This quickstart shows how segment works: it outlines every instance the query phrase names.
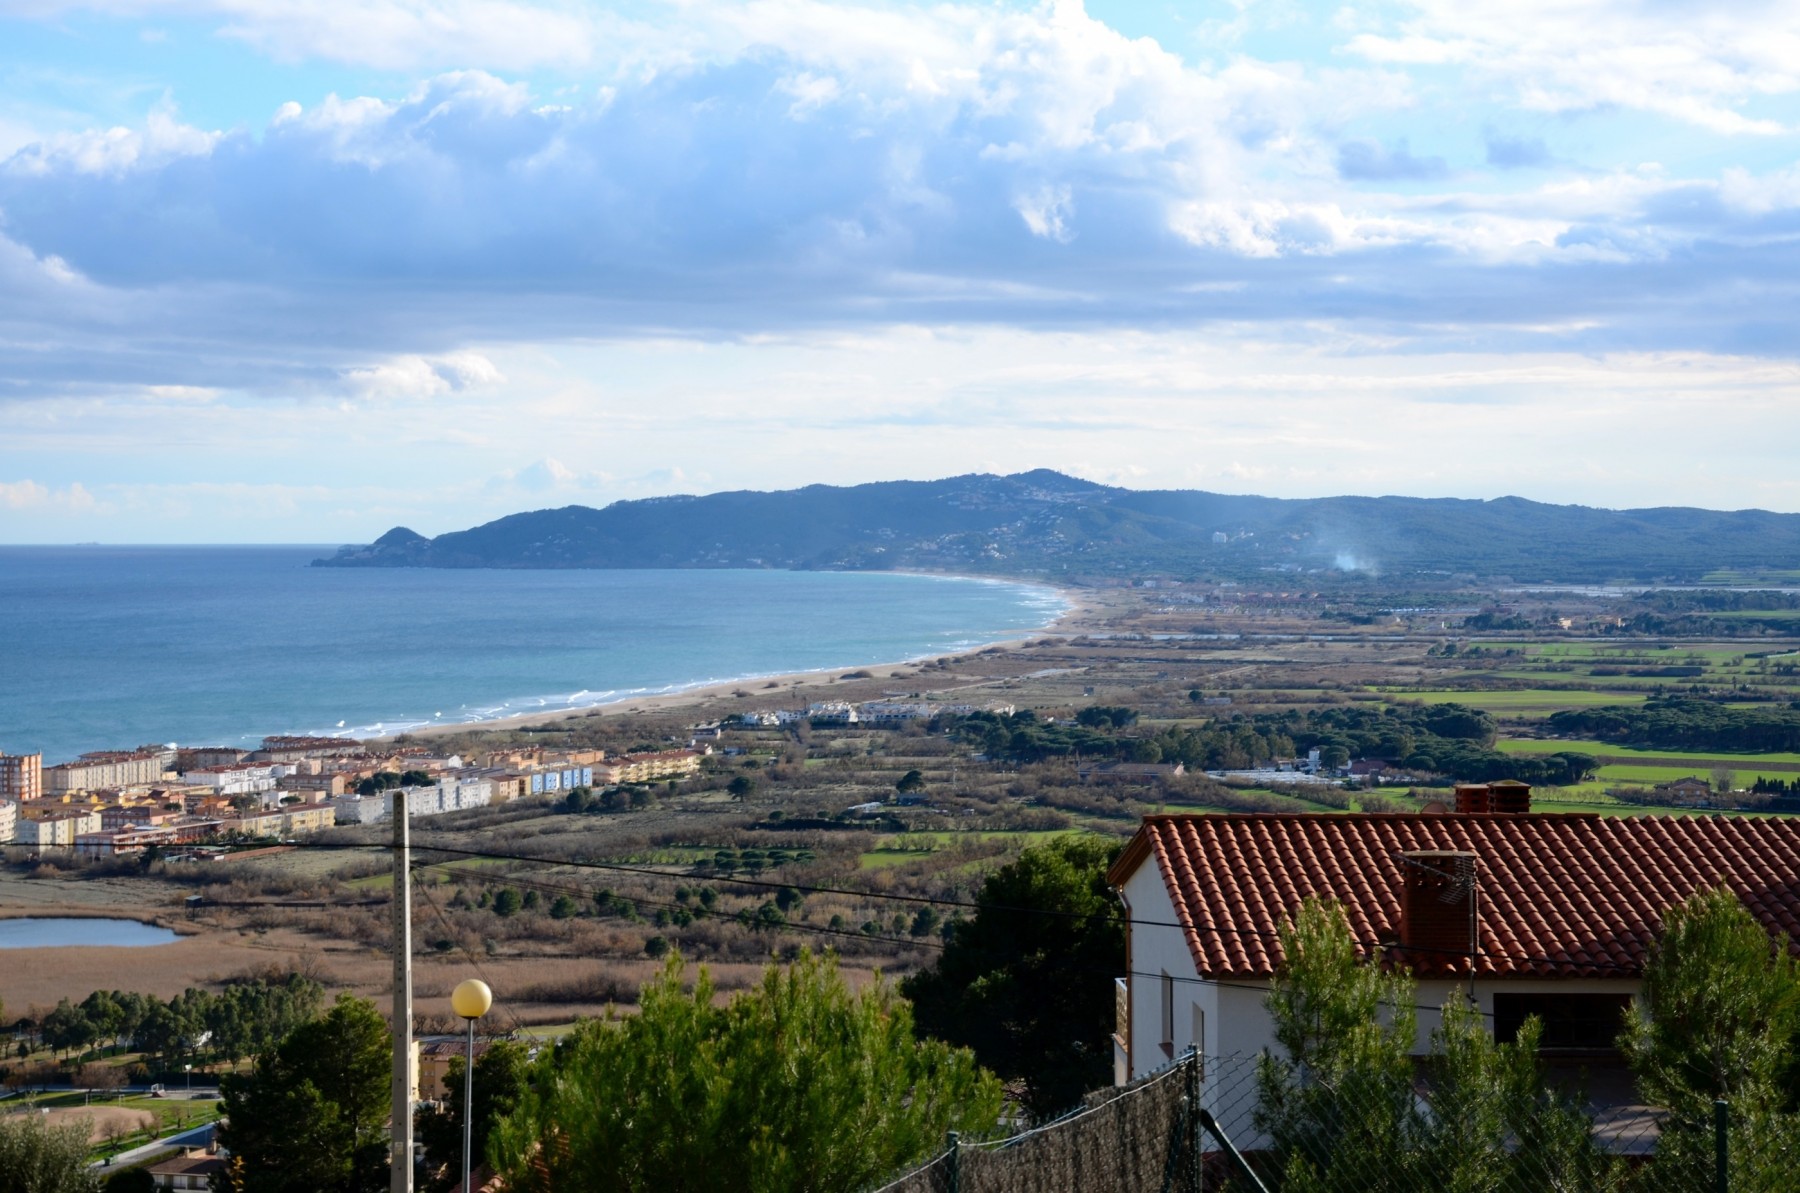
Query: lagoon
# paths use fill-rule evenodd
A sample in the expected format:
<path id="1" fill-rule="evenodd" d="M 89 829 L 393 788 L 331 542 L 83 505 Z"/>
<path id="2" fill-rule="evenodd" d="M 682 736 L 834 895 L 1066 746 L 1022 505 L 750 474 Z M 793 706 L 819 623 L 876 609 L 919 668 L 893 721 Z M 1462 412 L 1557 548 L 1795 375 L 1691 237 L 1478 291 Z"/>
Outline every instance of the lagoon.
<path id="1" fill-rule="evenodd" d="M 148 947 L 172 943 L 181 938 L 168 929 L 131 920 L 95 918 L 27 918 L 0 919 L 0 949 L 16 949 L 58 947 Z"/>

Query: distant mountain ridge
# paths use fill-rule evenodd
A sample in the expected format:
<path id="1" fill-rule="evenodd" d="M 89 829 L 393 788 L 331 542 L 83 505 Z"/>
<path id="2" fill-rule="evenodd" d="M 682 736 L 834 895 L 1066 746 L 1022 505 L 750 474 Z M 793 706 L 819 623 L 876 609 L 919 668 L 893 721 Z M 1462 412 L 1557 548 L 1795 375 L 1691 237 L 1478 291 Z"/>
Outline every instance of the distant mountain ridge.
<path id="1" fill-rule="evenodd" d="M 1182 490 L 1128 490 L 1037 469 L 1013 475 L 972 474 L 944 479 L 665 497 L 519 513 L 431 539 L 399 526 L 369 545 L 347 546 L 313 565 L 334 567 L 935 569 L 1016 574 L 1087 575 L 1124 571 L 1174 574 L 1326 569 L 1390 574 L 1450 573 L 1570 584 L 1632 579 L 1694 582 L 1716 569 L 1761 570 L 1800 568 L 1800 515 L 1671 507 L 1620 511 L 1539 503 L 1512 496 L 1491 500 L 1393 497 L 1267 498 Z"/>

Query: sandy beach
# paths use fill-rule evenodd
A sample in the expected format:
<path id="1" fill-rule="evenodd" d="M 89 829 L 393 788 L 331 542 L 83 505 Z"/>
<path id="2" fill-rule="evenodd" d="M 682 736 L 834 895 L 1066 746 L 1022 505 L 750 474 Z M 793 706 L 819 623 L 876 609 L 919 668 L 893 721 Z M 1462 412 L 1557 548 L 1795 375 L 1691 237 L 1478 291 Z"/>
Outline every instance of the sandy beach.
<path id="1" fill-rule="evenodd" d="M 395 735 L 417 740 L 489 732 L 508 732 L 585 718 L 670 713 L 685 709 L 710 717 L 749 707 L 793 707 L 822 699 L 867 700 L 894 689 L 895 681 L 919 677 L 921 665 L 936 659 L 957 660 L 996 650 L 1010 652 L 1044 637 L 1070 637 L 1098 630 L 1116 609 L 1118 601 L 1105 590 L 1069 588 L 1034 579 L 1017 581 L 1054 589 L 1067 607 L 1048 624 L 1023 636 L 982 644 L 959 652 L 892 661 L 855 663 L 828 669 L 759 675 L 625 698 L 602 704 L 471 722 L 426 725 Z M 937 690 L 909 686 L 905 691 L 933 695 Z M 369 740 L 386 743 L 392 736 Z"/>

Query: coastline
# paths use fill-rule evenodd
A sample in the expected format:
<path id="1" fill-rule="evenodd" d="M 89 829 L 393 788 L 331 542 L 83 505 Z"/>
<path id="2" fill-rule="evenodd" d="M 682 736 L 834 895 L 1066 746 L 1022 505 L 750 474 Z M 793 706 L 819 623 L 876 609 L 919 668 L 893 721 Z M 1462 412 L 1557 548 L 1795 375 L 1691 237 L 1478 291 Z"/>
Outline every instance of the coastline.
<path id="1" fill-rule="evenodd" d="M 523 713 L 483 720 L 425 725 L 363 740 L 389 745 L 401 737 L 424 740 L 469 734 L 516 732 L 587 718 L 669 713 L 683 709 L 699 709 L 721 701 L 736 700 L 740 692 L 808 703 L 841 687 L 846 673 L 865 671 L 873 673 L 864 683 L 916 677 L 919 665 L 931 659 L 962 660 L 987 651 L 1012 652 L 1043 636 L 1069 637 L 1090 631 L 1111 605 L 1098 595 L 1104 590 L 1075 588 L 1048 580 L 909 571 L 908 575 L 1043 587 L 1054 591 L 1065 606 L 1052 620 L 1019 636 L 975 644 L 950 652 L 933 652 L 895 661 L 854 662 L 823 669 L 751 675 L 733 679 L 705 682 L 573 708 Z M 910 674 L 892 674 L 905 668 Z"/>

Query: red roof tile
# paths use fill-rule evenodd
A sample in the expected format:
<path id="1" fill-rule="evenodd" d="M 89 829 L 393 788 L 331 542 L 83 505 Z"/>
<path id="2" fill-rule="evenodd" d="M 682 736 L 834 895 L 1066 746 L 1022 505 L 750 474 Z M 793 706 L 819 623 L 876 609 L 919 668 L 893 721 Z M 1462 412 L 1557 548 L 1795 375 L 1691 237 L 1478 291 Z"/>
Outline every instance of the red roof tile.
<path id="1" fill-rule="evenodd" d="M 1636 978 L 1666 909 L 1700 890 L 1725 882 L 1768 930 L 1800 938 L 1800 820 L 1661 816 L 1608 817 L 1578 814 L 1362 814 L 1340 815 L 1221 814 L 1147 817 L 1109 877 L 1117 887 L 1148 859 L 1158 864 L 1199 973 L 1208 977 L 1268 977 L 1283 960 L 1277 930 L 1308 895 L 1339 901 L 1365 956 L 1371 949 L 1423 976 L 1467 973 L 1468 958 L 1409 955 L 1398 949 L 1403 852 L 1464 851 L 1477 855 L 1479 976 Z"/>

